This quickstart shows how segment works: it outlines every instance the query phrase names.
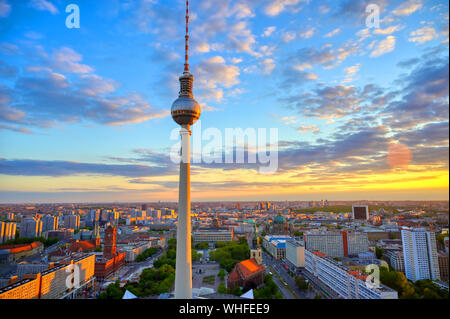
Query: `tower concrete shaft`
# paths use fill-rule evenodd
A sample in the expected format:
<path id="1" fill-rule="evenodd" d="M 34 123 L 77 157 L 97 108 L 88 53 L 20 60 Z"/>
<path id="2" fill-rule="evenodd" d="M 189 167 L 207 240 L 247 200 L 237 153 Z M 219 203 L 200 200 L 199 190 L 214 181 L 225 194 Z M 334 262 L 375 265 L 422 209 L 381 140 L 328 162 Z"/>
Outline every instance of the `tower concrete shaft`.
<path id="1" fill-rule="evenodd" d="M 190 125 L 183 125 L 180 132 L 181 136 L 181 154 L 180 169 L 179 192 L 178 220 L 177 231 L 176 265 L 175 286 L 175 299 L 192 299 L 192 268 L 191 245 L 191 213 L 190 190 Z"/>

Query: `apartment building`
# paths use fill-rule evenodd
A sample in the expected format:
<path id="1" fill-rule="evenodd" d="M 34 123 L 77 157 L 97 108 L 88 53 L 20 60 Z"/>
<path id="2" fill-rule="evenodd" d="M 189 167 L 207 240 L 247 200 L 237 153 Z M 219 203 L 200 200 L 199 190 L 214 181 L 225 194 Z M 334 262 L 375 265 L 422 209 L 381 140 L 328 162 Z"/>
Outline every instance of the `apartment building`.
<path id="1" fill-rule="evenodd" d="M 313 252 L 305 250 L 305 267 L 307 274 L 324 285 L 337 296 L 344 299 L 398 299 L 398 293 L 394 290 L 381 284 L 376 287 L 371 283 L 366 283 L 367 277 L 360 271 L 351 269 L 337 262 L 325 254 L 320 252 Z"/>

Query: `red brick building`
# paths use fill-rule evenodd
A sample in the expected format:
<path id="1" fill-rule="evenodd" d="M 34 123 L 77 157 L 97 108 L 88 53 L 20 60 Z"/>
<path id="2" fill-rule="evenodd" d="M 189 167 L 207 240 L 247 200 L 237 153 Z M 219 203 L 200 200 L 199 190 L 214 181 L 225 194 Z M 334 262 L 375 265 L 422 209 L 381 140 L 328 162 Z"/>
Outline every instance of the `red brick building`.
<path id="1" fill-rule="evenodd" d="M 265 273 L 265 267 L 261 264 L 260 266 L 255 259 L 248 259 L 236 264 L 234 268 L 230 274 L 227 281 L 228 288 L 234 289 L 236 287 L 241 287 L 245 290 L 253 289 L 258 287 L 264 283 Z"/>
<path id="2" fill-rule="evenodd" d="M 103 280 L 122 267 L 125 263 L 125 252 L 117 252 L 116 245 L 116 233 L 117 229 L 113 226 L 109 225 L 105 230 L 105 235 L 103 251 L 103 256 L 97 256 L 95 266 L 95 277 L 99 280 Z"/>

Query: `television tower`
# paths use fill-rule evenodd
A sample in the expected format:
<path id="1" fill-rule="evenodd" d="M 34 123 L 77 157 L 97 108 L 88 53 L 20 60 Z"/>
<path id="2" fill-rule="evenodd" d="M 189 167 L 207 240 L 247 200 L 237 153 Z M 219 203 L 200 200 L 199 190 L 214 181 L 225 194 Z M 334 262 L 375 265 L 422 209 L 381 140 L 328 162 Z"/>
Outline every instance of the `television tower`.
<path id="1" fill-rule="evenodd" d="M 189 71 L 189 0 L 186 1 L 186 24 L 185 47 L 185 62 L 183 75 L 179 78 L 180 84 L 180 90 L 178 99 L 173 104 L 171 110 L 171 115 L 175 122 L 181 126 L 180 134 L 181 136 L 181 155 L 180 168 L 179 191 L 178 219 L 177 232 L 176 265 L 175 284 L 175 299 L 192 299 L 192 272 L 191 249 L 191 214 L 190 191 L 190 137 L 191 133 L 190 126 L 194 124 L 200 117 L 201 111 L 200 105 L 196 102 L 193 96 L 193 76 Z"/>

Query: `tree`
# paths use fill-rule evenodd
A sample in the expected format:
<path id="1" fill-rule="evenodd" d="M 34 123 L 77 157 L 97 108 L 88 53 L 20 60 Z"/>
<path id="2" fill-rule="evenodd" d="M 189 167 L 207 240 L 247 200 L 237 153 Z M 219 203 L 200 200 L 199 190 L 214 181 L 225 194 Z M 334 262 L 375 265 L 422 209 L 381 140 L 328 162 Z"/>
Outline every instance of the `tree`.
<path id="1" fill-rule="evenodd" d="M 191 251 L 192 261 L 199 261 L 201 256 L 201 254 L 196 251 L 198 250 L 192 249 Z"/>
<path id="2" fill-rule="evenodd" d="M 309 284 L 304 277 L 300 276 L 296 276 L 298 277 L 295 277 L 295 282 L 298 288 L 302 290 L 307 290 L 309 286 Z"/>
<path id="3" fill-rule="evenodd" d="M 222 294 L 226 294 L 227 292 L 227 288 L 226 288 L 224 283 L 220 283 L 218 287 L 218 293 Z"/>
<path id="4" fill-rule="evenodd" d="M 202 250 L 207 250 L 209 248 L 209 244 L 206 242 L 201 242 L 195 245 L 195 249 Z"/>
<path id="5" fill-rule="evenodd" d="M 415 293 L 415 289 L 413 284 L 409 282 L 405 276 L 402 272 L 393 271 L 389 271 L 386 267 L 380 267 L 380 279 L 381 283 L 395 290 L 399 293 L 399 297 L 403 299 L 408 299 L 413 297 Z"/>
<path id="6" fill-rule="evenodd" d="M 445 234 L 440 234 L 436 236 L 437 241 L 443 245 L 444 247 L 444 239 L 447 237 L 449 237 L 449 234 L 447 233 L 443 233 Z"/>
<path id="7" fill-rule="evenodd" d="M 384 250 L 383 248 L 375 247 L 375 251 L 376 257 L 377 259 L 381 259 L 383 256 Z"/>
<path id="8" fill-rule="evenodd" d="M 120 282 L 117 280 L 116 282 L 109 285 L 108 285 L 107 289 L 98 296 L 98 299 L 122 299 L 123 296 L 125 292 L 120 286 Z"/>
<path id="9" fill-rule="evenodd" d="M 232 294 L 236 296 L 241 296 L 241 288 L 238 286 L 237 286 L 232 290 Z"/>
<path id="10" fill-rule="evenodd" d="M 225 269 L 220 269 L 220 271 L 219 271 L 217 276 L 223 281 L 226 274 L 224 270 Z"/>

